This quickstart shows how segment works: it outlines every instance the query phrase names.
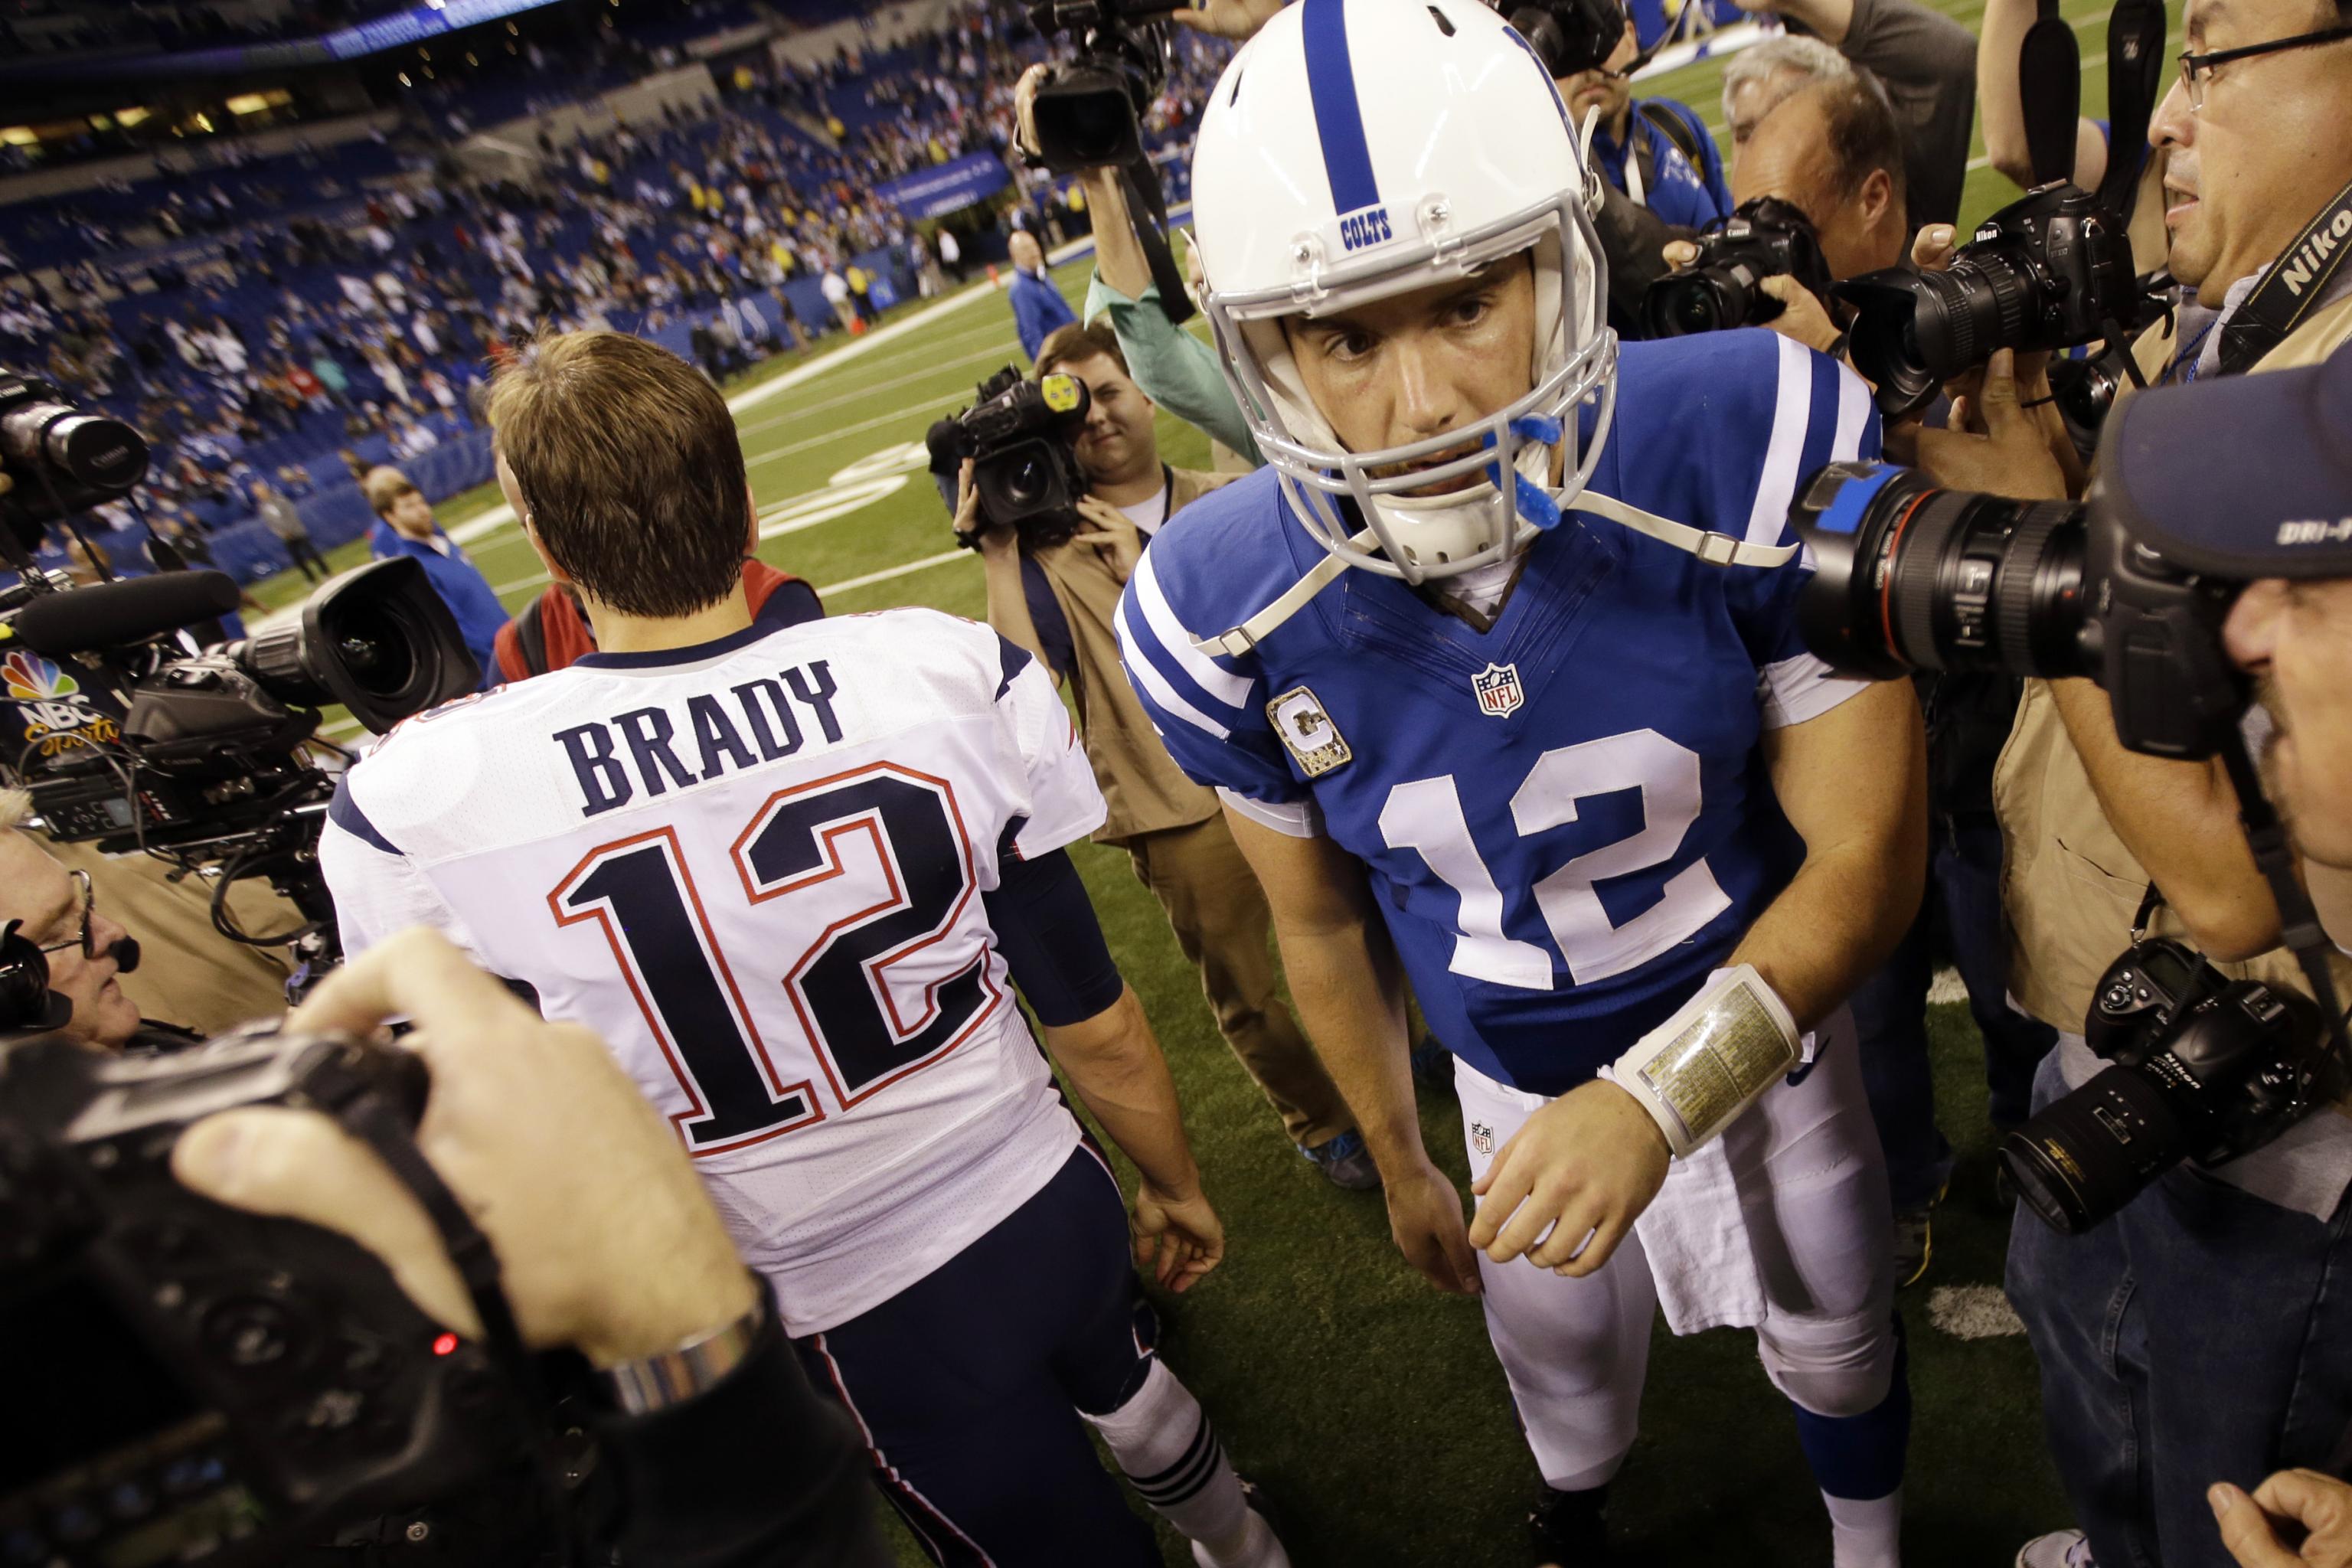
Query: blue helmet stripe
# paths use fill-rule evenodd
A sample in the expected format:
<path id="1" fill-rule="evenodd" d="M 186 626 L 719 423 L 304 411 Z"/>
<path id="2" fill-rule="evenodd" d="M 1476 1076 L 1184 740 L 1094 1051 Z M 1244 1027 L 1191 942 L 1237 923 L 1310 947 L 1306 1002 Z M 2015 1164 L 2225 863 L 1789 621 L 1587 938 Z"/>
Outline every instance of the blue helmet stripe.
<path id="1" fill-rule="evenodd" d="M 1303 41 L 1310 97 L 1336 213 L 1343 216 L 1381 204 L 1353 75 L 1345 20 L 1345 0 L 1301 0 Z"/>

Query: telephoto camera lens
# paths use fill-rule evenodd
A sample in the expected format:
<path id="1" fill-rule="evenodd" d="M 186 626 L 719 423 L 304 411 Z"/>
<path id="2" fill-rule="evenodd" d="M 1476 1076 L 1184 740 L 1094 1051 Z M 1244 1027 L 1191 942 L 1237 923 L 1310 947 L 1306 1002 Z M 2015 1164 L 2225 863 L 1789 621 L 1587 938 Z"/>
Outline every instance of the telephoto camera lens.
<path id="1" fill-rule="evenodd" d="M 1813 652 L 1843 670 L 1886 679 L 1915 669 L 1992 671 L 2053 678 L 2096 675 L 2095 628 L 2088 623 L 2083 577 L 2086 536 L 2083 507 L 2072 502 L 2027 502 L 1936 488 L 1915 470 L 1874 463 L 1838 463 L 1822 469 L 1808 486 L 1790 518 L 1817 563 L 1798 600 L 1800 631 Z"/>
<path id="2" fill-rule="evenodd" d="M 1837 295 L 1856 307 L 1849 339 L 1853 363 L 1864 377 L 1910 405 L 1926 400 L 1941 384 L 1987 360 L 1997 349 L 2023 343 L 2034 287 L 2033 278 L 2009 251 L 1960 256 L 1943 272 L 1893 268 L 1840 283 Z"/>
<path id="3" fill-rule="evenodd" d="M 2000 1152 L 2002 1162 L 2022 1199 L 2043 1222 L 2064 1234 L 2077 1235 L 2120 1209 L 2152 1181 L 2183 1158 L 2189 1133 L 2158 1082 L 2141 1068 L 2112 1065 L 2006 1136 Z"/>

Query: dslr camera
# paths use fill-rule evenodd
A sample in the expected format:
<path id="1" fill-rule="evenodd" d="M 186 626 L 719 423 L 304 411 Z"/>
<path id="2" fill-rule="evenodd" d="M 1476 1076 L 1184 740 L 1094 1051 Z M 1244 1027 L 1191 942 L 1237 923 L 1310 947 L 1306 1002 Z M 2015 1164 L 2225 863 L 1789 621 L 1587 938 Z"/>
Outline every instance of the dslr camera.
<path id="1" fill-rule="evenodd" d="M 1078 45 L 1072 58 L 1053 67 L 1040 84 L 1032 107 L 1040 163 L 1055 174 L 1066 174 L 1095 167 L 1132 164 L 1144 159 L 1140 117 L 1164 89 L 1169 72 L 1171 47 L 1166 18 L 1179 6 L 1165 0 L 1040 0 L 1027 8 L 1033 26 L 1045 37 L 1077 34 Z"/>
<path id="2" fill-rule="evenodd" d="M 2187 1158 L 2211 1167 L 2260 1148 L 2342 1087 L 2326 1051 L 2326 1023 L 2316 1005 L 2299 994 L 2254 982 L 2228 980 L 2191 948 L 2169 939 L 2138 940 L 2103 976 L 2085 1022 L 2085 1042 L 2111 1065 L 2008 1135 L 2000 1155 L 2022 1198 L 2042 1220 L 2066 1235 L 2080 1234 L 2113 1215 L 2158 1177 Z"/>
<path id="3" fill-rule="evenodd" d="M 1031 381 L 1008 365 L 978 386 L 976 405 L 933 426 L 927 438 L 934 469 L 951 474 L 962 460 L 971 459 L 983 524 L 1016 528 L 1025 545 L 1053 544 L 1076 531 L 1076 503 L 1090 486 L 1072 447 L 1087 417 L 1091 399 L 1084 382 L 1059 371 Z M 976 548 L 977 538 L 959 536 L 959 543 Z"/>
<path id="4" fill-rule="evenodd" d="M 1849 351 L 1855 368 L 1876 387 L 1878 406 L 1889 418 L 1907 415 L 1927 403 L 1941 384 L 2001 351 L 2042 352 L 2124 338 L 2151 320 L 2152 300 L 2137 275 L 2125 224 L 2090 195 L 2064 182 L 2053 181 L 1988 217 L 1943 272 L 1892 268 L 1835 284 L 1834 296 L 1854 309 Z"/>
<path id="5" fill-rule="evenodd" d="M 16 532 L 28 552 L 37 548 L 48 521 L 124 497 L 146 476 L 150 450 L 137 431 L 124 422 L 76 409 L 52 383 L 0 371 L 0 470 L 12 479 L 12 489 L 0 498 L 0 521 Z"/>
<path id="6" fill-rule="evenodd" d="M 174 1054 L 110 1056 L 54 1035 L 0 1043 L 0 1331 L 11 1348 L 12 1419 L 0 1425 L 0 1562 L 66 1568 L 140 1568 L 188 1562 L 258 1568 L 357 1518 L 436 1500 L 528 1457 L 537 1435 L 529 1397 L 499 1357 L 425 1318 L 378 1259 L 337 1233 L 220 1206 L 180 1185 L 169 1167 L 173 1144 L 187 1124 L 218 1110 L 257 1104 L 386 1116 L 412 1130 L 426 1097 L 425 1069 L 415 1058 L 341 1037 L 247 1033 Z"/>
<path id="7" fill-rule="evenodd" d="M 1818 565 L 1798 597 L 1799 629 L 1813 652 L 1842 670 L 1889 679 L 1918 668 L 2093 679 L 2106 691 L 2121 744 L 2149 755 L 2188 760 L 2219 756 L 2230 771 L 2256 861 L 2271 882 L 2289 931 L 2317 926 L 2298 893 L 2285 842 L 2239 730 L 2252 688 L 2224 649 L 2221 632 L 2244 580 L 2198 567 L 2228 562 L 2180 525 L 2184 509 L 2204 513 L 2244 481 L 2204 465 L 2187 480 L 2203 492 L 2185 497 L 2178 448 L 2185 435 L 2179 391 L 2136 398 L 2105 433 L 2105 463 L 2084 502 L 2026 502 L 1936 488 L 1918 473 L 1874 463 L 1834 463 L 1804 483 L 1790 521 Z M 2322 1006 L 2292 991 L 2226 978 L 2189 947 L 2134 933 L 2134 945 L 2101 979 L 2084 1028 L 2088 1044 L 2113 1065 L 2029 1121 L 2007 1141 L 2002 1156 L 2025 1199 L 2044 1220 L 2070 1235 L 2096 1225 L 2185 1158 L 2212 1166 L 2260 1148 L 2344 1089 L 2346 1068 L 2326 968 L 2302 942 L 2296 951 Z M 2286 479 L 2239 509 L 2304 505 L 2313 486 Z M 2248 451 L 2246 463 L 2276 462 L 2278 456 Z"/>
<path id="8" fill-rule="evenodd" d="M 1700 255 L 1693 266 L 1655 279 L 1643 292 L 1643 313 L 1647 335 L 1658 338 L 1766 324 L 1780 316 L 1786 307 L 1759 287 L 1765 279 L 1790 276 L 1827 304 L 1832 296 L 1832 279 L 1812 224 L 1794 205 L 1773 197 L 1758 197 L 1711 226 L 1696 239 Z"/>

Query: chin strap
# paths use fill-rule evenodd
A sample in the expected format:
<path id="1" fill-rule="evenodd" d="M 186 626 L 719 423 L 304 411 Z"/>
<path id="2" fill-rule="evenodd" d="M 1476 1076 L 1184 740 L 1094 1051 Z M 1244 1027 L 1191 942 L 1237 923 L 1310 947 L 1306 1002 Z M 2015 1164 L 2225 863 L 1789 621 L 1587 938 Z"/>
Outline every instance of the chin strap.
<path id="1" fill-rule="evenodd" d="M 1607 496 L 1587 491 L 1579 493 L 1567 510 L 1601 518 L 1691 554 L 1710 565 L 1773 568 L 1786 564 L 1801 548 L 1798 543 L 1768 546 L 1665 519 Z M 1348 563 L 1333 552 L 1242 624 L 1217 637 L 1193 639 L 1192 647 L 1205 655 L 1238 658 L 1246 655 L 1347 570 Z M 1507 477 L 1517 515 L 1542 531 L 1557 529 L 1565 515 L 1559 499 L 1515 468 Z M 1548 416 L 1530 414 L 1511 422 L 1510 430 L 1521 441 L 1549 448 L 1556 447 L 1563 436 L 1560 422 Z M 1349 547 L 1368 550 L 1378 547 L 1378 537 L 1368 528 L 1348 539 Z M 1486 478 L 1499 490 L 1507 488 L 1503 465 L 1498 461 L 1486 466 Z M 1491 429 L 1482 442 L 1490 450 L 1497 444 Z"/>

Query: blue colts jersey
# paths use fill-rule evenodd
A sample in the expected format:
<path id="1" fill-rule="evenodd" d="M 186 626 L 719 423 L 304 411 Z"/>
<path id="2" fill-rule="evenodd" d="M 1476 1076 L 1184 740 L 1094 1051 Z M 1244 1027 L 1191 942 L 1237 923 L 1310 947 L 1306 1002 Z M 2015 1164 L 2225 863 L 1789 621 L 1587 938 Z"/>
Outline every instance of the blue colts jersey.
<path id="1" fill-rule="evenodd" d="M 1396 579 L 1348 571 L 1244 658 L 1212 657 L 1192 647 L 1264 607 L 1324 557 L 1286 502 L 1273 471 L 1264 470 L 1191 505 L 1153 539 L 1125 594 L 1118 626 L 1130 677 L 1180 766 L 1255 819 L 1293 833 L 1322 832 L 1361 861 L 1433 1033 L 1482 1072 L 1531 1092 L 1557 1094 L 1585 1081 L 1684 1002 L 1788 881 L 1803 851 L 1776 805 L 1758 744 L 1764 729 L 1812 718 L 1858 690 L 1804 651 L 1795 630 L 1795 597 L 1809 569 L 1798 556 L 1779 568 L 1719 567 L 1611 522 L 1574 513 L 1536 541 L 1493 628 L 1483 634 Z M 1590 489 L 1663 517 L 1763 544 L 1784 543 L 1795 484 L 1825 462 L 1878 452 L 1879 428 L 1865 386 L 1843 365 L 1769 332 L 1750 330 L 1622 346 L 1616 414 Z"/>

